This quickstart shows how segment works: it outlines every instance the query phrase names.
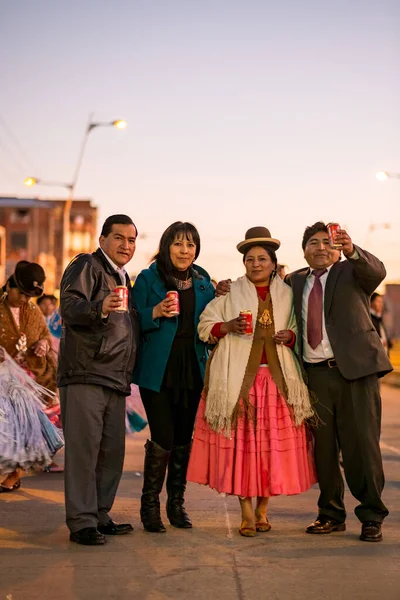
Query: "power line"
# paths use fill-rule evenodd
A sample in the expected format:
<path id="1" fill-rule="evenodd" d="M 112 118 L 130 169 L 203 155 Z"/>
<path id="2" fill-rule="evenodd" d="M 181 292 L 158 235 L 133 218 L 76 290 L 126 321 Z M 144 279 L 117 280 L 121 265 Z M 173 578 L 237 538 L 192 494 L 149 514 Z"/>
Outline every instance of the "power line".
<path id="1" fill-rule="evenodd" d="M 2 175 L 6 178 L 9 179 L 14 185 L 15 178 L 16 176 L 6 167 L 5 166 L 3 160 L 2 163 L 0 165 L 0 175 Z"/>
<path id="2" fill-rule="evenodd" d="M 33 166 L 33 162 L 26 152 L 24 148 L 20 142 L 18 138 L 1 114 L 0 115 L 0 124 L 11 142 L 14 146 L 14 153 L 12 153 L 13 159 L 14 161 L 19 163 L 18 169 L 24 172 L 29 173 L 32 169 L 32 173 L 34 171 Z M 16 158 L 15 151 L 17 149 L 17 156 Z"/>
<path id="3" fill-rule="evenodd" d="M 13 155 L 9 151 L 9 150 L 4 143 L 0 137 L 0 150 L 2 150 L 3 156 L 1 167 L 3 171 L 5 167 L 4 163 L 7 161 L 9 166 L 13 168 L 15 175 L 13 176 L 21 177 L 23 172 L 20 166 Z M 9 170 L 6 168 L 7 172 Z"/>

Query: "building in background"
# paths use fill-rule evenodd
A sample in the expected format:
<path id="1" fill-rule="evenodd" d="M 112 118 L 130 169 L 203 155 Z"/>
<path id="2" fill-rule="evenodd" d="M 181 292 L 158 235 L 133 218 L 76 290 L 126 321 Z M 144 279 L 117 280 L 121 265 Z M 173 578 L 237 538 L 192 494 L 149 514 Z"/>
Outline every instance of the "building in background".
<path id="1" fill-rule="evenodd" d="M 27 260 L 41 264 L 46 272 L 46 292 L 51 292 L 58 289 L 62 274 L 63 226 L 63 212 L 64 200 L 52 199 L 41 200 L 37 198 L 0 197 L 0 224 L 5 230 L 5 279 L 12 273 L 16 264 L 20 260 Z M 92 252 L 97 246 L 97 209 L 90 199 L 74 200 L 72 205 L 70 219 L 70 231 L 68 243 L 68 258 L 72 259 L 75 255 L 84 252 Z M 0 233 L 0 251 L 1 249 L 1 231 Z"/>
<path id="2" fill-rule="evenodd" d="M 6 265 L 5 244 L 6 240 L 5 235 L 5 228 L 0 226 L 0 286 L 1 286 L 5 283 L 6 279 L 5 272 L 6 274 Z"/>

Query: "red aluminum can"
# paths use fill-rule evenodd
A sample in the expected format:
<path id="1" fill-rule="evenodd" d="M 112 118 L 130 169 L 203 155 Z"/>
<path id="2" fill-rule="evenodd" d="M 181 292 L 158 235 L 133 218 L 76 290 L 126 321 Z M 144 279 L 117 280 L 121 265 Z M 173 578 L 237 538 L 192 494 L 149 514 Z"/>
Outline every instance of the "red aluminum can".
<path id="1" fill-rule="evenodd" d="M 253 334 L 253 329 L 252 312 L 249 310 L 243 310 L 241 311 L 240 312 L 240 317 L 245 317 L 246 321 L 246 328 L 244 332 L 245 335 L 249 335 Z"/>
<path id="2" fill-rule="evenodd" d="M 328 233 L 330 245 L 332 248 L 340 250 L 343 246 L 340 244 L 335 243 L 335 237 L 340 229 L 340 225 L 336 222 L 332 222 L 327 224 Z"/>
<path id="3" fill-rule="evenodd" d="M 117 286 L 114 290 L 115 293 L 117 293 L 122 301 L 122 302 L 121 306 L 114 312 L 124 312 L 128 311 L 128 289 L 126 286 L 120 285 L 122 286 Z"/>
<path id="4" fill-rule="evenodd" d="M 169 313 L 170 315 L 175 316 L 179 315 L 180 313 L 180 304 L 179 295 L 178 291 L 172 290 L 173 291 L 168 291 L 166 295 L 166 298 L 172 298 L 174 299 L 174 303 L 173 308 Z"/>

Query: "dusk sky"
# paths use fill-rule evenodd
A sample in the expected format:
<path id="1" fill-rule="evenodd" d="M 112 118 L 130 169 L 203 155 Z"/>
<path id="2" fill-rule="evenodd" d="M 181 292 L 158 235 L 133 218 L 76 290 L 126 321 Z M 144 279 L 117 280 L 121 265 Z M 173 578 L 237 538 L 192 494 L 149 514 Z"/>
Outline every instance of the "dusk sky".
<path id="1" fill-rule="evenodd" d="M 318 220 L 337 221 L 347 228 L 356 243 L 378 255 L 388 267 L 388 281 L 400 280 L 400 178 L 380 183 L 375 178 L 376 171 L 400 172 L 400 2 L 396 0 L 312 1 L 224 0 L 116 0 L 110 1 L 68 0 L 0 0 L 0 195 L 12 195 L 65 197 L 66 190 L 39 186 L 28 190 L 22 182 L 29 174 L 49 180 L 70 181 L 89 112 L 97 121 L 125 118 L 129 124 L 125 131 L 99 127 L 91 133 L 77 189 L 77 197 L 91 197 L 100 208 L 99 225 L 110 213 L 129 213 L 141 233 L 129 272 L 134 273 L 146 266 L 163 230 L 175 220 L 191 220 L 199 229 L 203 247 L 198 261 L 214 278 L 236 277 L 244 271 L 236 246 L 249 226 L 264 225 L 283 243 L 277 258 L 294 269 L 304 265 L 300 242 L 305 226 Z M 390 222 L 391 229 L 369 227 Z"/>

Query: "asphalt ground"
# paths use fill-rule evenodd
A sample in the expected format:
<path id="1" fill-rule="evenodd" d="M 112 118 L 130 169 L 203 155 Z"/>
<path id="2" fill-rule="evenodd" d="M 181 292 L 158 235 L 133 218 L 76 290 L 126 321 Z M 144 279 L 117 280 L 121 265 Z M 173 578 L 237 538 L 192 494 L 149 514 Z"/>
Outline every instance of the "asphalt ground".
<path id="1" fill-rule="evenodd" d="M 346 505 L 348 510 L 347 531 L 328 535 L 306 535 L 304 529 L 316 516 L 317 486 L 301 496 L 272 498 L 270 502 L 269 518 L 272 525 L 271 531 L 250 539 L 239 536 L 240 513 L 237 498 L 223 497 L 209 489 L 195 484 L 188 484 L 187 507 L 194 524 L 193 530 L 178 530 L 168 525 L 166 534 L 151 534 L 143 530 L 139 520 L 139 504 L 142 482 L 143 447 L 147 432 L 127 438 L 127 450 L 124 473 L 112 515 L 118 522 L 131 522 L 136 530 L 130 535 L 108 538 L 105 547 L 85 547 L 70 543 L 64 521 L 63 492 L 63 475 L 43 473 L 25 478 L 20 491 L 0 495 L 0 600 L 72 600 L 119 599 L 152 600 L 187 599 L 250 600 L 264 598 L 271 600 L 305 599 L 310 600 L 400 600 L 400 389 L 383 386 L 383 415 L 382 448 L 386 477 L 384 500 L 391 512 L 384 525 L 383 543 L 368 543 L 359 541 L 360 525 L 353 512 L 356 501 L 346 492 Z"/>

